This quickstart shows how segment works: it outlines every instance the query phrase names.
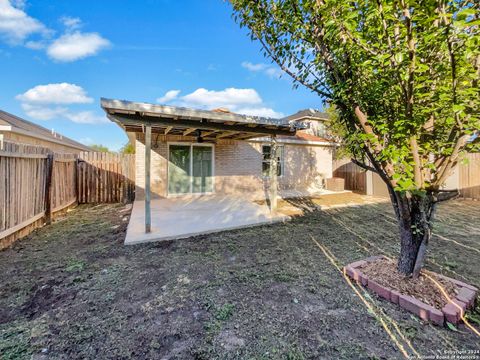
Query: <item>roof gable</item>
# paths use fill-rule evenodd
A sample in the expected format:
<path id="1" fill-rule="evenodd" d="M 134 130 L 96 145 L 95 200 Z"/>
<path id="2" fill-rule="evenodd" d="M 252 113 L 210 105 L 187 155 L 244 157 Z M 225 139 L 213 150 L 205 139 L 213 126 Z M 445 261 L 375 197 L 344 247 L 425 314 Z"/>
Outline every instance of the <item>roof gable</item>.
<path id="1" fill-rule="evenodd" d="M 315 109 L 303 109 L 293 114 L 288 116 L 281 120 L 288 121 L 313 120 L 328 120 L 329 118 L 329 114 L 324 112 L 321 112 Z"/>

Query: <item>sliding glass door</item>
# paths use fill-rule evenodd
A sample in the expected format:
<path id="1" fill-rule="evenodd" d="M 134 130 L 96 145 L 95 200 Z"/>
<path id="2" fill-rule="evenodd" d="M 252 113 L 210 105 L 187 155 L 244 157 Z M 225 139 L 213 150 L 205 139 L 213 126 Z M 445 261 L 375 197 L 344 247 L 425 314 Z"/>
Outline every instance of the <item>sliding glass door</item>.
<path id="1" fill-rule="evenodd" d="M 168 176 L 168 193 L 173 195 L 180 194 L 187 194 L 191 193 L 196 194 L 208 193 L 213 192 L 213 146 L 205 144 L 191 144 L 187 145 L 179 144 L 169 144 L 169 151 Z"/>
<path id="2" fill-rule="evenodd" d="M 191 192 L 190 188 L 191 188 L 190 184 L 191 170 L 190 171 L 191 162 L 190 145 L 170 145 L 169 148 L 168 180 L 168 190 L 169 194 L 186 194 Z"/>
<path id="3" fill-rule="evenodd" d="M 192 193 L 206 193 L 213 192 L 213 165 L 213 152 L 211 146 L 192 146 Z"/>

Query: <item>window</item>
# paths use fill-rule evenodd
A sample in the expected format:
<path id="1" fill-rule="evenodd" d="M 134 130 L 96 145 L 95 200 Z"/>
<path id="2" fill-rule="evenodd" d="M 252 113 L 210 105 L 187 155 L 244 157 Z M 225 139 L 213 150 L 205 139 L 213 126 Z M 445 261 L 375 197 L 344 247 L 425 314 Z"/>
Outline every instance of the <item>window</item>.
<path id="1" fill-rule="evenodd" d="M 323 122 L 318 122 L 317 124 L 316 133 L 315 135 L 319 137 L 323 137 L 323 138 L 327 137 L 326 128 L 325 123 Z"/>
<path id="2" fill-rule="evenodd" d="M 264 177 L 269 177 L 270 173 L 271 145 L 262 145 L 262 173 Z M 284 146 L 277 146 L 277 176 L 283 176 L 284 172 Z"/>
<path id="3" fill-rule="evenodd" d="M 214 192 L 213 163 L 213 146 L 205 144 L 169 144 L 168 181 L 168 193 L 173 195 L 178 194 L 187 194 L 192 193 L 199 194 Z"/>
<path id="4" fill-rule="evenodd" d="M 318 137 L 327 138 L 328 134 L 326 125 L 324 121 L 311 121 L 309 124 L 310 133 Z"/>

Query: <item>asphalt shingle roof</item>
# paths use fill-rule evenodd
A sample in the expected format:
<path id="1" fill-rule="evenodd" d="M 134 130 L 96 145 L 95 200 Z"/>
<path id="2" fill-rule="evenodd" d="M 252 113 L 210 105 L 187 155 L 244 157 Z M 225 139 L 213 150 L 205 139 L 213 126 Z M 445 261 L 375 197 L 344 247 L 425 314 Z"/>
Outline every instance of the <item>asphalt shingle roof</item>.
<path id="1" fill-rule="evenodd" d="M 86 151 L 92 150 L 89 147 L 67 137 L 62 135 L 55 136 L 51 131 L 41 126 L 4 111 L 0 109 L 0 125 L 8 125 L 28 132 L 30 136 L 35 137 L 35 135 L 40 136 L 46 140 L 50 139 L 55 141 L 57 143 L 61 143 L 67 146 L 83 149 Z"/>

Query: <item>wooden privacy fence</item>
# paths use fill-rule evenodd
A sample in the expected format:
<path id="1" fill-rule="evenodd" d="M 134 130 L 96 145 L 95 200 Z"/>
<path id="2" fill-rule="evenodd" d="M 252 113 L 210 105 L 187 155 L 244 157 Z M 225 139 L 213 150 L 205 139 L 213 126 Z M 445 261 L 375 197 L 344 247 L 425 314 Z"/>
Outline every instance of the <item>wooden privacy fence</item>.
<path id="1" fill-rule="evenodd" d="M 0 152 L 0 248 L 7 246 L 17 238 L 24 234 L 23 229 L 33 224 L 33 226 L 44 217 L 45 213 L 46 178 L 47 168 L 47 149 L 33 146 L 20 145 L 4 142 Z"/>
<path id="2" fill-rule="evenodd" d="M 53 215 L 77 203 L 124 202 L 133 201 L 135 185 L 134 180 L 135 176 L 134 155 L 107 154 L 103 153 L 61 154 L 52 153 L 46 148 L 35 146 L 3 142 L 0 148 L 0 249 L 7 247 L 17 239 L 26 235 L 35 229 L 46 224 L 50 223 Z"/>
<path id="3" fill-rule="evenodd" d="M 35 146 L 3 142 L 0 154 L 0 248 L 6 247 L 18 238 L 27 234 L 35 228 L 51 221 L 52 213 L 57 212 L 76 202 L 75 180 L 76 176 L 76 158 L 70 154 L 61 155 L 49 153 L 49 149 Z"/>
<path id="4" fill-rule="evenodd" d="M 457 165 L 458 177 L 453 174 L 450 179 L 450 188 L 459 189 L 460 197 L 470 199 L 480 200 L 480 153 L 470 153 L 466 155 L 467 164 L 461 163 Z M 333 176 L 345 179 L 345 189 L 360 192 L 365 194 L 367 192 L 366 185 L 366 172 L 347 158 L 333 161 Z M 385 184 L 377 174 L 368 174 L 372 176 L 372 187 L 369 192 L 370 195 L 383 196 L 388 196 L 388 191 Z"/>
<path id="5" fill-rule="evenodd" d="M 359 192 L 365 195 L 366 191 L 366 171 L 350 161 L 350 159 L 339 159 L 333 161 L 333 177 L 343 178 L 345 181 L 345 190 L 349 190 Z"/>
<path id="6" fill-rule="evenodd" d="M 52 213 L 62 210 L 62 209 L 71 205 L 77 201 L 77 158 L 72 154 L 57 154 L 49 156 L 47 160 L 52 161 L 51 174 L 50 198 L 47 202 L 47 206 L 50 203 Z"/>
<path id="7" fill-rule="evenodd" d="M 480 200 L 480 153 L 468 153 L 467 156 L 468 163 L 464 165 L 461 164 L 459 167 L 459 185 L 460 195 L 464 198 L 468 198 Z"/>
<path id="8" fill-rule="evenodd" d="M 99 203 L 122 202 L 133 201 L 135 189 L 135 160 L 133 154 L 121 154 L 88 152 L 84 152 L 79 154 L 78 171 L 79 186 L 78 191 L 78 201 L 81 203 Z"/>

